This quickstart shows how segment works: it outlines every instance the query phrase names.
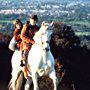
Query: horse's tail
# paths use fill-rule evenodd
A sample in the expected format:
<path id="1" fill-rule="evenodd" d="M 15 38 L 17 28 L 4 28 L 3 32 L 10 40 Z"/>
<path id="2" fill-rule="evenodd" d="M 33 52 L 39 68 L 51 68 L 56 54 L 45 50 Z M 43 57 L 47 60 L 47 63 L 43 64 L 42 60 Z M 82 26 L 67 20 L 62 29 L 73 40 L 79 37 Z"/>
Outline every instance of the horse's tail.
<path id="1" fill-rule="evenodd" d="M 8 85 L 8 90 L 12 90 L 12 79 L 11 79 Z"/>

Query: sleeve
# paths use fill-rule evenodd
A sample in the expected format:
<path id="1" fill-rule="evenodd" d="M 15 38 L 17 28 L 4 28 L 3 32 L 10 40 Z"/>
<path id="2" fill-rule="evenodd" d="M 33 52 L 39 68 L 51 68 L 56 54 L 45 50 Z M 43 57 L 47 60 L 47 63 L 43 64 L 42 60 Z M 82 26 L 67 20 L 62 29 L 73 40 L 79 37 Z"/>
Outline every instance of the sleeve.
<path id="1" fill-rule="evenodd" d="M 21 32 L 17 29 L 15 29 L 15 32 L 14 30 L 13 35 L 16 41 L 20 40 L 20 33 L 18 32 Z"/>
<path id="2" fill-rule="evenodd" d="M 22 40 L 23 41 L 27 43 L 35 44 L 33 43 L 35 43 L 34 40 L 29 37 L 28 37 L 27 33 L 27 29 L 28 25 L 26 23 L 23 27 L 22 31 L 21 32 L 21 36 L 20 36 Z"/>

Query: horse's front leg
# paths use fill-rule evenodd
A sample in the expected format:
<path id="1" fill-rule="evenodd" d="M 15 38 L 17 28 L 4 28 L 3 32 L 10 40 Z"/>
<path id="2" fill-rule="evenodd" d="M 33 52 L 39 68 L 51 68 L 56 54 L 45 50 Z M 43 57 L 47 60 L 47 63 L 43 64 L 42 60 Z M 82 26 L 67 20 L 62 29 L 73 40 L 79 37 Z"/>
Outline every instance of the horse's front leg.
<path id="1" fill-rule="evenodd" d="M 54 69 L 49 75 L 49 77 L 53 80 L 54 90 L 57 90 L 58 80 L 56 76 L 56 73 Z"/>
<path id="2" fill-rule="evenodd" d="M 23 81 L 23 72 L 21 70 L 18 74 L 17 80 L 16 81 L 16 85 L 15 86 L 16 90 L 21 90 L 22 85 Z"/>
<path id="3" fill-rule="evenodd" d="M 32 78 L 34 86 L 34 90 L 39 90 L 38 84 L 37 81 L 38 78 L 37 73 L 32 73 Z"/>
<path id="4" fill-rule="evenodd" d="M 29 90 L 32 83 L 32 78 L 28 77 L 25 85 L 25 90 Z"/>

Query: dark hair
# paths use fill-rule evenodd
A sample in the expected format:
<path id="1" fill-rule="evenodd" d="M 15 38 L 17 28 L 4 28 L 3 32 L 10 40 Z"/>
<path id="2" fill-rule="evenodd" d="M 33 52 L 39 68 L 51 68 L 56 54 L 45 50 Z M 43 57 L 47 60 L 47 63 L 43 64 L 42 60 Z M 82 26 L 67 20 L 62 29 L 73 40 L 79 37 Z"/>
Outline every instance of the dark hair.
<path id="1" fill-rule="evenodd" d="M 31 13 L 30 18 L 36 20 L 34 21 L 38 21 L 38 19 L 37 15 L 33 14 L 32 15 Z"/>
<path id="2" fill-rule="evenodd" d="M 23 23 L 19 20 L 21 19 L 15 19 L 13 22 L 15 28 L 16 28 L 16 24 L 22 25 L 21 26 L 21 30 L 23 26 Z"/>

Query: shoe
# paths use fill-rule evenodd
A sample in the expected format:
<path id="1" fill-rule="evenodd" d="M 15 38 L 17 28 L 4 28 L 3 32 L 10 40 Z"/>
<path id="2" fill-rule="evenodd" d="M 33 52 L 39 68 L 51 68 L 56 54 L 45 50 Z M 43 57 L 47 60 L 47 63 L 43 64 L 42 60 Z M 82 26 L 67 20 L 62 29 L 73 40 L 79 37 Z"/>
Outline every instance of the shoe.
<path id="1" fill-rule="evenodd" d="M 23 60 L 21 60 L 21 64 L 20 65 L 21 67 L 25 66 L 25 63 L 24 65 Z"/>

